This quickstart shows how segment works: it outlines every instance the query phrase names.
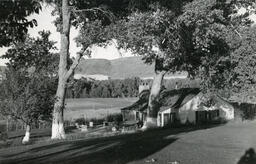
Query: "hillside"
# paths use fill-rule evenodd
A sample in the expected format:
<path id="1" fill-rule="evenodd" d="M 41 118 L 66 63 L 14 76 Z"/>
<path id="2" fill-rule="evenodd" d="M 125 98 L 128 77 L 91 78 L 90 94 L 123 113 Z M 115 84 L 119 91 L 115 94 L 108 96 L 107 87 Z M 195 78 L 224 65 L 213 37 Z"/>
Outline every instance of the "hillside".
<path id="1" fill-rule="evenodd" d="M 111 70 L 111 61 L 110 61 L 106 59 L 86 59 L 82 58 L 76 70 L 75 71 L 76 74 L 81 74 L 92 75 L 97 74 L 108 75 L 109 77 Z"/>
<path id="2" fill-rule="evenodd" d="M 141 59 L 141 57 L 124 57 L 126 58 L 121 58 L 113 60 L 101 59 L 83 59 L 76 70 L 75 74 L 92 75 L 103 75 L 108 76 L 112 79 L 122 79 L 132 77 L 149 78 L 154 76 L 154 66 L 152 65 L 145 64 Z M 169 76 L 175 76 L 173 75 L 166 75 Z M 184 73 L 183 73 L 180 75 L 184 75 Z"/>
<path id="3" fill-rule="evenodd" d="M 105 80 L 109 77 L 112 79 L 121 79 L 133 77 L 148 78 L 152 78 L 154 75 L 154 64 L 150 65 L 143 63 L 145 62 L 141 60 L 141 57 L 125 57 L 113 60 L 101 59 L 86 59 L 82 58 L 76 70 L 75 71 L 75 77 L 80 78 L 83 76 L 91 78 L 96 78 L 100 80 Z M 182 74 L 176 73 L 178 74 L 174 74 L 166 75 L 166 78 L 174 78 L 172 77 L 181 78 L 185 78 L 183 77 L 187 74 L 183 73 L 180 73 Z M 5 70 L 6 66 L 0 66 L 0 75 L 3 74 L 3 70 Z"/>
<path id="4" fill-rule="evenodd" d="M 145 64 L 141 59 L 140 57 L 128 57 L 124 58 L 121 58 L 113 60 L 111 60 L 112 69 L 111 70 L 111 78 L 114 79 L 120 79 L 130 77 L 148 77 L 153 76 L 154 72 L 154 69 L 152 65 Z"/>

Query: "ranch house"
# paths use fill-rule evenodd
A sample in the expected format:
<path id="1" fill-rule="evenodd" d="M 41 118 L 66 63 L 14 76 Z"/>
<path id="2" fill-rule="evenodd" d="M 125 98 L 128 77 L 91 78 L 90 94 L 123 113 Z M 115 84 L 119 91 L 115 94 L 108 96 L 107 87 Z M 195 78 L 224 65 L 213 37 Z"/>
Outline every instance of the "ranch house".
<path id="1" fill-rule="evenodd" d="M 228 103 L 228 102 L 217 95 L 214 95 L 206 97 L 198 88 L 184 88 L 176 90 L 163 91 L 160 96 L 160 100 L 161 106 L 159 110 L 157 118 L 157 122 L 159 127 L 163 127 L 171 124 L 177 121 L 182 124 L 189 123 L 196 124 L 200 124 L 222 120 L 228 121 L 229 120 L 234 119 L 234 110 L 233 106 Z M 147 91 L 143 91 L 141 95 L 139 100 L 130 106 L 125 108 L 121 109 L 123 116 L 124 121 L 139 121 L 143 122 L 145 118 L 149 94 L 149 90 Z"/>

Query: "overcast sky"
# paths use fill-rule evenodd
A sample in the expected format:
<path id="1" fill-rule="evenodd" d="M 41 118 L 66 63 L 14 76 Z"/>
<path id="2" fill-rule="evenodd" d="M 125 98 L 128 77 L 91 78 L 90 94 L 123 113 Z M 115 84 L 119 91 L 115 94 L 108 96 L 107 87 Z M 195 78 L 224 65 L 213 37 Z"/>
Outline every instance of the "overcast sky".
<path id="1" fill-rule="evenodd" d="M 32 36 L 38 36 L 38 31 L 46 30 L 50 30 L 52 34 L 51 33 L 50 39 L 53 40 L 57 41 L 56 47 L 57 45 L 58 49 L 60 46 L 60 42 L 59 44 L 60 38 L 60 33 L 56 31 L 56 27 L 55 26 L 52 22 L 53 22 L 55 18 L 51 15 L 51 12 L 53 8 L 50 6 L 46 6 L 48 7 L 43 7 L 43 8 L 39 15 L 37 14 L 31 15 L 33 16 L 28 17 L 28 19 L 33 19 L 33 18 L 37 20 L 38 26 L 37 26 L 33 28 L 29 28 L 28 33 Z M 92 58 L 96 58 L 115 59 L 120 57 L 120 54 L 117 49 L 114 45 L 112 45 L 105 48 L 97 47 L 93 47 L 92 50 Z M 71 27 L 70 38 L 70 50 L 71 56 L 75 56 L 77 51 L 81 50 L 77 47 L 75 41 L 74 43 L 74 39 L 77 35 L 79 31 Z M 7 50 L 9 48 L 0 48 L 0 56 L 4 54 Z M 8 60 L 0 59 L 0 65 L 5 65 L 4 63 L 8 62 L 6 61 Z M 126 57 L 127 56 L 131 56 L 131 53 L 128 53 L 122 52 L 122 55 Z"/>

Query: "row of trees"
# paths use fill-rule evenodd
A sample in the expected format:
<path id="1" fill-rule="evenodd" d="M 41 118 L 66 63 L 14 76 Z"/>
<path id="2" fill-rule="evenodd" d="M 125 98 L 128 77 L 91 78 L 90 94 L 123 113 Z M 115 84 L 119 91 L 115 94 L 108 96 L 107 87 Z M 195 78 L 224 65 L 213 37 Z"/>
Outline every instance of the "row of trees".
<path id="1" fill-rule="evenodd" d="M 146 122 L 144 124 L 143 129 L 147 129 L 156 126 L 156 120 L 158 109 L 156 104 L 159 100 L 160 91 L 163 84 L 163 78 L 167 72 L 187 71 L 192 78 L 197 77 L 201 78 L 202 82 L 201 86 L 203 90 L 211 92 L 217 89 L 232 86 L 231 90 L 239 91 L 247 87 L 251 88 L 255 83 L 255 59 L 254 55 L 255 45 L 255 27 L 251 25 L 248 15 L 254 11 L 253 6 L 255 2 L 251 0 L 176 0 L 143 0 L 139 1 L 133 0 L 109 0 L 104 1 L 90 0 L 83 1 L 77 0 L 54 0 L 56 1 L 45 1 L 54 4 L 56 8 L 55 13 L 59 16 L 55 22 L 61 34 L 58 73 L 58 82 L 53 112 L 52 129 L 52 139 L 60 139 L 65 138 L 65 134 L 63 124 L 63 112 L 65 101 L 66 87 L 83 54 L 84 55 L 90 55 L 89 47 L 96 44 L 101 46 L 105 45 L 114 38 L 117 41 L 119 48 L 129 49 L 137 55 L 141 55 L 146 63 L 155 65 L 155 77 L 152 84 L 148 106 Z M 36 21 L 27 21 L 26 16 L 40 10 L 40 3 L 32 0 L 22 4 L 15 0 L 13 1 L 1 2 L 0 7 L 4 8 L 7 6 L 14 9 L 17 6 L 26 12 L 17 13 L 11 10 L 0 16 L 2 21 L 1 32 L 5 38 L 1 38 L 1 46 L 11 44 L 23 39 L 29 25 L 32 28 Z M 81 51 L 71 63 L 69 57 L 69 38 L 71 24 L 80 29 L 80 32 L 76 40 L 81 47 Z M 243 7 L 247 12 L 238 15 L 238 10 Z M 13 30 L 4 30 L 9 27 Z"/>
<path id="2" fill-rule="evenodd" d="M 133 78 L 129 78 L 121 80 L 115 79 L 117 80 L 115 80 L 94 81 L 85 79 L 74 80 L 70 82 L 69 81 L 69 86 L 67 88 L 66 98 L 113 98 L 134 97 L 138 97 L 139 95 L 139 85 L 142 85 L 143 82 L 149 85 L 149 87 L 152 82 L 152 80 L 145 80 L 141 81 L 140 78 L 137 77 Z M 163 84 L 164 88 L 171 90 L 171 89 L 188 88 L 199 88 L 200 86 L 200 81 L 199 79 L 195 80 L 189 79 L 173 79 L 171 80 L 164 80 Z"/>
<path id="3" fill-rule="evenodd" d="M 95 81 L 84 79 L 75 80 L 69 83 L 70 84 L 68 88 L 67 87 L 67 92 L 66 97 L 69 98 L 90 98 L 88 97 L 95 98 L 111 98 L 132 97 L 137 97 L 138 95 L 138 90 L 140 83 L 140 79 L 138 78 L 126 78 L 128 79 L 120 80 L 113 80 Z"/>

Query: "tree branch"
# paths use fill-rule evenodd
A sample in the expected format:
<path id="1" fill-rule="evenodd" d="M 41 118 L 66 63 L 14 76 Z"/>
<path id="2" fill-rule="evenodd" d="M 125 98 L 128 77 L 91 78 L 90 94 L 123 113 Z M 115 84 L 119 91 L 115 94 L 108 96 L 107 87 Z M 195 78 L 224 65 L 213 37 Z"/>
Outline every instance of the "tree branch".
<path id="1" fill-rule="evenodd" d="M 112 21 L 114 18 L 115 17 L 112 12 L 108 11 L 109 10 L 104 10 L 104 9 L 99 7 L 95 7 L 87 9 L 76 9 L 74 6 L 72 11 L 76 16 L 76 13 L 80 13 L 91 12 L 100 12 L 107 17 L 108 17 L 108 19 Z"/>
<path id="2" fill-rule="evenodd" d="M 242 38 L 242 35 L 236 30 L 238 29 L 234 29 L 236 28 L 231 24 L 231 26 L 236 34 L 241 38 Z"/>
<path id="3" fill-rule="evenodd" d="M 82 58 L 83 54 L 85 51 L 85 50 L 81 53 L 77 53 L 76 57 L 69 69 L 66 74 L 65 77 L 67 79 L 72 75 L 74 71 L 77 67 L 79 63 L 81 58 Z"/>

